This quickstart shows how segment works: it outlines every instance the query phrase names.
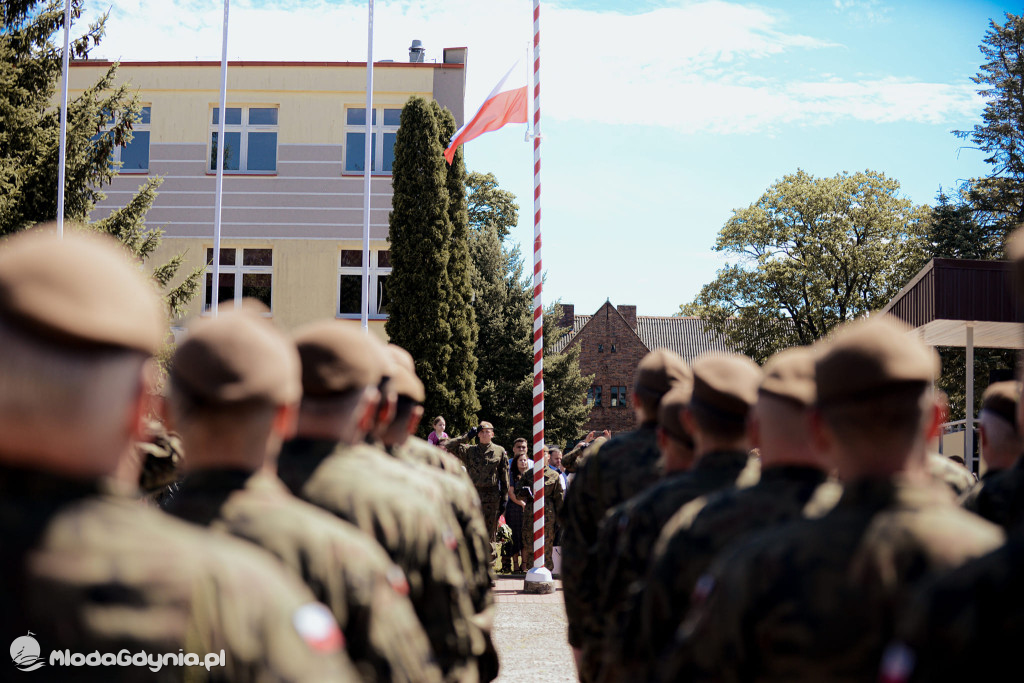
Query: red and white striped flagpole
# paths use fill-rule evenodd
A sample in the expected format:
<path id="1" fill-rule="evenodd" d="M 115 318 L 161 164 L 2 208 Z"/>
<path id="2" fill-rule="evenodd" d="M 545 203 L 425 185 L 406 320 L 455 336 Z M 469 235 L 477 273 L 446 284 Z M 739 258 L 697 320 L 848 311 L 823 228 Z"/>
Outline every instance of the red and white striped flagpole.
<path id="1" fill-rule="evenodd" d="M 540 35 L 539 24 L 540 0 L 533 0 L 533 49 L 534 53 L 533 70 L 533 107 L 534 111 L 533 136 L 534 165 L 534 332 L 533 442 L 534 452 L 534 496 L 533 505 L 534 527 L 534 569 L 544 568 L 545 523 L 544 514 L 544 394 L 543 371 L 543 325 L 542 284 L 540 182 L 540 145 L 541 141 L 540 110 Z"/>

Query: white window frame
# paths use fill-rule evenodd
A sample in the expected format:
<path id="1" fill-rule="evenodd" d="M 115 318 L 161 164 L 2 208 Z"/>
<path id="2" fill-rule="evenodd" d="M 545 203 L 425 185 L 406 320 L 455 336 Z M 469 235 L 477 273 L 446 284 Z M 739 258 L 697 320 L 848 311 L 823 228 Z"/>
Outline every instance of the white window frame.
<path id="1" fill-rule="evenodd" d="M 271 278 L 271 312 L 262 314 L 266 317 L 272 317 L 274 294 L 273 262 L 274 262 L 273 247 L 266 246 L 226 247 L 222 245 L 220 250 L 235 249 L 235 265 L 219 265 L 219 273 L 222 277 L 229 274 L 234 276 L 234 295 L 232 308 L 237 307 L 242 300 L 242 286 L 244 274 L 269 274 Z M 271 266 L 242 265 L 245 249 L 263 249 L 271 251 Z M 210 315 L 210 308 L 207 304 L 207 274 L 212 277 L 213 265 L 211 261 L 206 266 L 202 280 L 201 304 L 203 316 Z M 213 245 L 204 245 L 204 259 L 207 250 L 213 250 Z M 229 301 L 219 302 L 218 307 L 224 307 Z M 214 285 L 214 291 L 220 288 Z"/>
<path id="2" fill-rule="evenodd" d="M 378 267 L 378 256 L 381 251 L 389 251 L 389 249 L 371 249 L 369 255 L 369 288 L 375 295 L 368 302 L 368 315 L 370 319 L 384 320 L 388 319 L 388 314 L 379 312 L 376 293 L 378 289 L 378 277 L 392 274 L 393 267 Z M 362 277 L 362 267 L 341 266 L 342 251 L 362 251 L 358 249 L 354 250 L 343 249 L 338 251 L 338 276 L 336 280 L 336 317 L 343 319 L 361 319 L 361 310 L 354 313 L 344 313 L 340 311 L 341 301 L 341 295 L 340 288 L 342 276 L 357 276 Z"/>
<path id="3" fill-rule="evenodd" d="M 240 133 L 239 169 L 224 169 L 224 175 L 277 175 L 280 161 L 279 157 L 280 137 L 280 106 L 275 104 L 252 104 L 248 105 L 227 105 L 225 109 L 241 109 L 241 124 L 225 124 L 225 135 L 236 132 Z M 248 170 L 248 148 L 249 134 L 255 132 L 276 133 L 275 144 L 274 169 L 270 169 Z M 213 156 L 213 135 L 219 133 L 219 124 L 214 122 L 214 111 L 220 110 L 218 105 L 212 105 L 208 112 L 209 129 L 207 139 L 207 158 L 206 174 L 216 174 L 217 170 Z M 249 112 L 253 109 L 273 109 L 278 111 L 278 124 L 249 124 Z"/>
<path id="4" fill-rule="evenodd" d="M 151 133 L 152 104 L 145 104 L 140 109 L 140 116 L 132 125 L 133 140 L 128 145 L 136 144 L 135 134 L 139 132 L 144 132 Z M 150 136 L 150 142 L 147 146 L 147 158 L 148 162 L 145 169 L 125 169 L 122 165 L 118 170 L 118 174 L 126 174 L 144 175 L 149 173 L 151 161 L 151 144 L 152 140 Z M 126 146 L 114 145 L 110 160 L 115 163 L 122 163 L 122 149 Z M 149 110 L 150 118 L 150 122 L 143 123 L 142 114 L 144 110 Z M 113 121 L 102 127 L 101 133 L 110 131 L 113 127 Z"/>
<path id="5" fill-rule="evenodd" d="M 399 125 L 384 125 L 384 110 L 395 110 L 401 112 L 401 106 L 378 106 L 373 109 L 376 113 L 376 122 L 371 125 L 374 143 L 371 159 L 374 167 L 370 170 L 372 175 L 392 175 L 392 170 L 383 170 L 384 133 L 397 133 Z M 348 170 L 347 160 L 349 151 L 348 134 L 353 133 L 365 134 L 365 124 L 348 124 L 348 111 L 357 109 L 364 110 L 365 106 L 346 107 L 343 113 L 345 125 L 344 134 L 344 145 L 343 174 L 350 175 L 363 175 L 363 170 Z M 359 151 L 363 152 L 365 148 L 365 140 Z"/>

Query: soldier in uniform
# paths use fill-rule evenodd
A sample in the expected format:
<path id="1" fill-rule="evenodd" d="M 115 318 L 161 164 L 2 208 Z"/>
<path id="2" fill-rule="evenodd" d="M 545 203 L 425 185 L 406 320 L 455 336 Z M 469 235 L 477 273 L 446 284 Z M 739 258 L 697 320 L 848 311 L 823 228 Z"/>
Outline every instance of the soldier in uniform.
<path id="1" fill-rule="evenodd" d="M 492 441 L 494 432 L 493 424 L 483 420 L 479 426 L 471 429 L 465 435 L 443 441 L 443 446 L 463 462 L 480 498 L 490 543 L 495 545 L 498 520 L 502 513 L 510 493 L 510 464 L 508 455 L 505 449 Z M 478 440 L 478 444 L 468 444 L 475 436 Z M 513 492 L 513 500 L 517 500 Z"/>
<path id="2" fill-rule="evenodd" d="M 662 473 L 656 431 L 658 408 L 661 398 L 680 380 L 686 381 L 693 375 L 680 356 L 666 349 L 658 349 L 648 354 L 638 365 L 633 387 L 633 408 L 640 426 L 635 430 L 618 434 L 599 447 L 590 446 L 566 494 L 562 512 L 562 580 L 568 620 L 568 638 L 577 661 L 580 680 L 589 683 L 595 680 L 600 660 L 602 617 L 597 611 L 598 587 L 598 565 L 603 559 L 591 555 L 598 538 L 598 527 L 608 510 L 657 482 Z"/>
<path id="3" fill-rule="evenodd" d="M 948 491 L 930 477 L 926 468 L 928 441 L 938 431 L 941 417 L 932 392 L 939 365 L 937 354 L 908 333 L 908 327 L 884 315 L 841 325 L 815 366 L 816 406 L 811 425 L 814 447 L 835 465 L 845 490 L 834 508 L 818 520 L 797 520 L 741 543 L 719 556 L 708 573 L 698 580 L 690 612 L 679 631 L 693 670 L 681 675 L 691 680 L 873 680 L 897 618 L 906 610 L 913 588 L 1001 545 L 1002 529 L 957 507 Z M 680 672 L 668 672 L 677 681 Z"/>
<path id="4" fill-rule="evenodd" d="M 748 425 L 752 445 L 759 450 L 761 471 L 759 483 L 748 488 L 724 490 L 710 497 L 695 519 L 674 518 L 666 525 L 657 543 L 642 595 L 641 626 L 623 649 L 633 653 L 638 662 L 662 661 L 673 656 L 668 650 L 673 635 L 689 608 L 689 599 L 696 582 L 723 548 L 744 536 L 801 517 L 820 517 L 836 503 L 841 487 L 827 476 L 829 466 L 811 446 L 810 417 L 809 410 L 815 400 L 814 368 L 815 352 L 807 347 L 794 347 L 774 355 L 764 366 L 764 375 Z"/>
<path id="5" fill-rule="evenodd" d="M 688 505 L 696 512 L 698 499 L 722 488 L 734 486 L 743 472 L 751 466 L 746 426 L 748 413 L 756 401 L 762 374 L 755 362 L 739 354 L 714 353 L 702 356 L 693 363 L 692 391 L 687 387 L 688 401 L 682 409 L 686 432 L 693 435 L 693 456 L 672 471 L 660 482 L 613 509 L 603 521 L 596 552 L 607 561 L 599 605 L 604 613 L 604 665 L 599 680 L 605 682 L 634 680 L 633 663 L 639 664 L 635 646 L 642 585 L 656 541 L 667 522 Z M 670 394 L 677 394 L 685 385 L 680 380 Z M 673 418 L 662 413 L 661 419 Z"/>
<path id="6" fill-rule="evenodd" d="M 554 570 L 553 551 L 558 512 L 562 506 L 564 492 L 559 474 L 547 466 L 549 452 L 546 447 L 544 452 L 545 464 L 543 469 L 544 485 L 544 566 L 550 571 Z M 520 478 L 517 488 L 526 498 L 526 504 L 523 510 L 523 520 L 521 529 L 523 565 L 527 571 L 534 567 L 534 551 L 533 488 L 534 472 L 532 466 Z"/>
<path id="7" fill-rule="evenodd" d="M 247 311 L 235 311 L 195 323 L 172 357 L 168 382 L 167 417 L 180 431 L 189 454 L 186 476 L 173 500 L 164 508 L 177 518 L 245 539 L 268 551 L 305 582 L 332 613 L 343 631 L 350 655 L 366 681 L 441 681 L 428 641 L 409 600 L 406 578 L 374 540 L 347 522 L 293 496 L 276 476 L 276 457 L 284 438 L 294 431 L 301 386 L 299 362 L 295 347 L 266 320 Z"/>
<path id="8" fill-rule="evenodd" d="M 563 470 L 566 474 L 575 474 L 590 447 L 598 448 L 611 437 L 611 432 L 605 429 L 599 437 L 594 431 L 589 432 L 586 437 L 579 442 L 563 456 L 561 465 Z"/>
<path id="9" fill-rule="evenodd" d="M 1008 381 L 993 384 L 985 391 L 979 416 L 981 441 L 981 454 L 988 468 L 981 482 L 966 494 L 962 502 L 965 508 L 1001 526 L 1008 531 L 1016 529 L 1024 518 L 1024 462 L 1021 458 L 1022 445 L 1016 416 L 1021 386 L 1019 382 Z"/>
<path id="10" fill-rule="evenodd" d="M 422 478 L 416 478 L 407 466 L 364 442 L 376 418 L 385 363 L 379 343 L 368 338 L 355 324 L 332 320 L 305 325 L 294 336 L 301 360 L 303 392 L 296 437 L 284 444 L 278 463 L 278 474 L 294 494 L 350 522 L 375 538 L 409 579 L 410 598 L 447 681 L 478 681 L 477 656 L 484 652 L 485 642 L 473 619 L 474 612 L 458 554 L 457 539 L 449 523 L 451 513 L 434 488 Z"/>
<path id="11" fill-rule="evenodd" d="M 51 680 L 184 680 L 281 681 L 359 680 L 341 646 L 342 636 L 330 614 L 303 585 L 261 551 L 234 539 L 216 539 L 131 499 L 138 489 L 119 489 L 111 477 L 132 454 L 133 442 L 142 438 L 156 369 L 151 356 L 162 346 L 167 330 L 161 303 L 135 263 L 128 263 L 120 244 L 70 231 L 62 238 L 36 232 L 7 239 L 0 250 L 0 474 L 0 619 L 4 637 L 21 645 L 11 665 Z M 122 654 L 183 655 L 184 667 L 166 662 L 156 674 L 145 665 L 60 666 L 45 655 L 50 651 L 106 658 Z M 189 666 L 183 654 L 196 655 L 200 663 L 217 654 L 221 665 Z"/>

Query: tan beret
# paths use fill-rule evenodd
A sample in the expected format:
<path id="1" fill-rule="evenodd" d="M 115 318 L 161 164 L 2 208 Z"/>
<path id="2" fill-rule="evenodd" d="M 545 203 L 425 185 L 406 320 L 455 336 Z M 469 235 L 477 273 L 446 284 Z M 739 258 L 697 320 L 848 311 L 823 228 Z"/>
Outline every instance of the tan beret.
<path id="1" fill-rule="evenodd" d="M 1017 381 L 1004 381 L 991 384 L 983 393 L 981 410 L 992 412 L 1005 420 L 1017 429 L 1017 408 L 1021 392 L 1021 383 Z"/>
<path id="2" fill-rule="evenodd" d="M 710 353 L 697 358 L 693 365 L 694 384 L 692 402 L 706 408 L 710 408 L 721 414 L 741 419 L 745 418 L 750 408 L 756 403 L 758 390 L 762 377 L 762 371 L 756 363 L 744 355 L 732 353 Z"/>
<path id="3" fill-rule="evenodd" d="M 387 345 L 388 352 L 391 356 L 392 360 L 411 372 L 415 374 L 415 362 L 411 354 L 405 348 L 392 343 Z"/>
<path id="4" fill-rule="evenodd" d="M 399 352 L 409 355 L 402 348 L 390 344 L 386 349 L 392 361 L 390 383 L 390 388 L 400 396 L 406 397 L 417 403 L 422 403 L 425 399 L 425 387 L 413 371 L 405 363 Z"/>
<path id="5" fill-rule="evenodd" d="M 168 330 L 163 306 L 152 283 L 141 274 L 138 264 L 132 262 L 123 248 L 111 238 L 68 230 L 62 239 L 42 227 L 4 240 L 0 247 L 0 319 L 34 337 L 69 347 L 107 347 L 131 349 L 153 354 L 160 349 Z"/>
<path id="6" fill-rule="evenodd" d="M 481 421 L 478 425 L 478 429 L 482 430 L 485 429 L 489 429 L 493 430 L 494 428 L 492 424 L 490 422 L 486 421 Z"/>
<path id="7" fill-rule="evenodd" d="M 690 403 L 692 396 L 692 382 L 679 384 L 664 395 L 659 403 L 658 414 L 658 426 L 675 439 L 693 447 L 692 437 L 686 429 L 682 420 L 682 412 Z"/>
<path id="8" fill-rule="evenodd" d="M 813 405 L 816 399 L 816 388 L 814 378 L 814 364 L 817 357 L 816 351 L 810 347 L 802 346 L 786 349 L 773 355 L 766 363 L 763 369 L 764 374 L 760 387 L 760 392 L 794 402 L 805 407 Z"/>
<path id="9" fill-rule="evenodd" d="M 380 343 L 374 340 L 356 323 L 338 320 L 325 320 L 306 325 L 295 331 L 294 338 L 301 361 L 303 393 L 308 396 L 321 397 L 341 393 L 354 389 L 379 386 L 384 372 L 381 361 Z"/>
<path id="10" fill-rule="evenodd" d="M 300 369 L 298 355 L 291 342 L 267 320 L 248 310 L 224 312 L 215 318 L 202 318 L 191 326 L 187 337 L 177 348 L 172 358 L 169 373 L 172 391 L 182 391 L 211 405 L 228 405 L 259 400 L 276 405 L 292 403 L 301 397 Z"/>
<path id="11" fill-rule="evenodd" d="M 680 356 L 671 350 L 661 348 L 648 353 L 639 363 L 635 374 L 634 389 L 637 393 L 658 399 L 670 390 L 677 381 L 692 381 L 692 373 L 690 369 Z"/>
<path id="12" fill-rule="evenodd" d="M 908 326 L 890 315 L 876 315 L 871 317 L 843 324 L 825 346 L 815 365 L 815 378 L 818 405 L 826 405 L 840 402 L 869 400 L 885 392 L 931 383 L 939 376 L 940 361 L 937 353 L 911 334 Z"/>

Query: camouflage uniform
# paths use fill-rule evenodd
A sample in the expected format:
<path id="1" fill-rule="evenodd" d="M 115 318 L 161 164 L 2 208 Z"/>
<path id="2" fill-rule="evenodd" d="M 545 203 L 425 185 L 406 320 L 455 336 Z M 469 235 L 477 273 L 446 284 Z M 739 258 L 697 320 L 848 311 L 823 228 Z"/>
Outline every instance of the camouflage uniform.
<path id="1" fill-rule="evenodd" d="M 510 485 L 509 478 L 510 464 L 506 450 L 493 442 L 486 445 L 480 444 L 467 445 L 468 435 L 464 435 L 445 442 L 445 447 L 462 461 L 475 487 L 481 503 L 490 543 L 494 544 L 498 520 L 503 511 Z"/>
<path id="2" fill-rule="evenodd" d="M 677 515 L 666 524 L 656 546 L 641 598 L 640 625 L 622 645 L 622 653 L 631 653 L 632 657 L 624 660 L 627 666 L 634 667 L 662 659 L 674 633 L 689 609 L 690 597 L 696 582 L 723 548 L 740 538 L 800 517 L 819 517 L 834 506 L 842 488 L 818 468 L 803 466 L 775 466 L 762 470 L 760 482 L 749 488 L 724 490 L 713 496 L 692 521 Z"/>
<path id="3" fill-rule="evenodd" d="M 963 496 L 978 483 L 973 474 L 963 466 L 938 453 L 928 453 L 928 469 L 932 476 L 949 486 L 955 496 Z"/>
<path id="4" fill-rule="evenodd" d="M 552 555 L 558 514 L 563 502 L 563 492 L 559 475 L 548 467 L 544 467 L 544 534 L 545 538 L 544 551 L 544 565 L 550 572 L 554 570 Z M 532 494 L 534 478 L 534 473 L 532 469 L 523 473 L 517 486 L 517 491 L 526 488 L 532 493 L 526 498 L 521 531 L 522 543 L 523 566 L 527 571 L 534 567 L 534 537 L 533 502 Z"/>
<path id="5" fill-rule="evenodd" d="M 568 620 L 568 638 L 571 646 L 584 649 L 580 670 L 581 681 L 592 681 L 596 675 L 599 662 L 600 638 L 603 626 L 597 604 L 599 596 L 598 567 L 602 559 L 591 553 L 598 540 L 598 527 L 608 510 L 656 483 L 661 475 L 660 454 L 657 444 L 655 422 L 647 422 L 634 431 L 618 434 L 600 446 L 587 449 L 587 454 L 566 494 L 562 512 L 562 580 Z"/>
<path id="6" fill-rule="evenodd" d="M 633 675 L 621 666 L 630 655 L 634 641 L 636 624 L 627 624 L 629 614 L 639 612 L 633 607 L 638 601 L 638 583 L 645 577 L 656 542 L 665 524 L 685 505 L 704 495 L 735 484 L 741 473 L 746 469 L 751 458 L 746 451 L 713 451 L 702 456 L 692 470 L 673 473 L 660 482 L 614 508 L 601 525 L 595 554 L 606 561 L 600 568 L 602 584 L 598 607 L 605 619 L 601 636 L 604 640 L 602 681 L 626 681 Z"/>
<path id="7" fill-rule="evenodd" d="M 924 486 L 893 478 L 849 483 L 835 508 L 819 520 L 799 520 L 737 545 L 717 558 L 710 572 L 698 580 L 691 611 L 680 630 L 679 646 L 684 654 L 665 673 L 663 680 L 693 679 L 782 681 L 809 680 L 834 681 L 875 680 L 884 646 L 892 639 L 894 622 L 906 609 L 913 589 L 929 579 L 999 547 L 1004 538 L 1001 529 L 952 505 L 947 491 L 935 484 Z"/>
<path id="8" fill-rule="evenodd" d="M 172 498 L 181 475 L 180 469 L 183 461 L 183 448 L 180 437 L 176 433 L 168 432 L 162 423 L 156 420 L 147 420 L 145 427 L 145 440 L 136 443 L 136 454 L 139 458 L 140 478 L 139 483 L 141 491 L 145 498 L 160 507 Z"/>
<path id="9" fill-rule="evenodd" d="M 73 653 L 140 653 L 196 653 L 199 657 L 224 650 L 226 666 L 214 668 L 165 666 L 157 675 L 145 667 L 44 667 L 44 680 L 181 680 L 188 675 L 194 680 L 291 681 L 360 680 L 357 672 L 339 647 L 341 636 L 329 615 L 326 630 L 310 629 L 307 617 L 327 613 L 303 585 L 257 548 L 236 539 L 214 537 L 128 499 L 109 496 L 96 483 L 59 477 L 48 473 L 0 466 L 0 586 L 0 620 L 4 637 L 13 640 L 31 630 L 43 652 L 68 649 Z"/>
<path id="10" fill-rule="evenodd" d="M 1001 526 L 1008 532 L 1012 532 L 1019 528 L 1024 516 L 1024 457 L 1016 461 L 1010 468 L 988 476 L 963 499 L 963 507 Z"/>
<path id="11" fill-rule="evenodd" d="M 410 585 L 410 597 L 447 680 L 473 681 L 478 679 L 475 657 L 483 653 L 485 645 L 481 633 L 473 622 L 473 609 L 457 553 L 457 540 L 447 521 L 450 515 L 430 493 L 423 480 L 416 480 L 405 466 L 367 444 L 345 445 L 329 440 L 295 439 L 285 444 L 278 461 L 279 476 L 294 494 L 352 523 L 376 539 L 405 573 Z"/>
<path id="12" fill-rule="evenodd" d="M 291 495 L 280 481 L 272 475 L 232 469 L 194 471 L 188 475 L 166 511 L 181 519 L 240 537 L 272 553 L 307 584 L 318 599 L 330 608 L 345 636 L 349 653 L 365 681 L 440 681 L 442 675 L 433 660 L 430 645 L 407 596 L 409 587 L 402 573 L 377 543 L 352 525 Z"/>

